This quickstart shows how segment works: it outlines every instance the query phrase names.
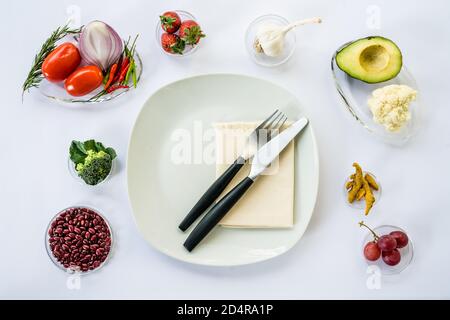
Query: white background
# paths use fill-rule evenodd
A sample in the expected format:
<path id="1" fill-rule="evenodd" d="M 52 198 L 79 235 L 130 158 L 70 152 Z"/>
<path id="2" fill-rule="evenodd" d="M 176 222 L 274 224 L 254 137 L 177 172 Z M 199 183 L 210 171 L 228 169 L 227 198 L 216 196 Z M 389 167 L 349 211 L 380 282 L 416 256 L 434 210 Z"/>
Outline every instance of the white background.
<path id="1" fill-rule="evenodd" d="M 0 104 L 0 298 L 62 298 L 66 299 L 127 298 L 418 298 L 450 298 L 450 187 L 450 109 L 449 102 L 450 48 L 450 4 L 446 1 L 294 1 L 210 1 L 206 0 L 188 1 L 73 1 L 7 1 L 3 6 L 0 32 L 3 42 L 0 54 L 2 100 Z M 319 146 L 321 171 L 319 195 L 314 215 L 304 237 L 289 253 L 267 262 L 243 267 L 223 268 L 198 267 L 175 261 L 154 250 L 138 234 L 127 197 L 125 162 L 130 131 L 137 114 L 145 100 L 162 85 L 192 75 L 216 72 L 242 73 L 270 80 L 287 88 L 300 99 L 315 128 Z M 48 102 L 32 91 L 21 104 L 20 89 L 34 55 L 51 31 L 68 19 L 67 8 L 74 3 L 81 11 L 81 24 L 96 19 L 107 21 L 123 35 L 140 33 L 138 48 L 144 59 L 144 75 L 137 91 L 111 103 L 74 109 Z M 391 147 L 373 139 L 346 112 L 334 89 L 329 67 L 332 52 L 344 42 L 372 34 L 378 34 L 394 39 L 402 50 L 405 63 L 416 77 L 423 101 L 428 109 L 428 117 L 420 134 L 404 148 Z M 81 278 L 81 290 L 69 290 L 66 286 L 67 276 L 51 263 L 44 249 L 44 232 L 49 219 L 60 209 L 81 202 L 97 206 L 103 210 L 112 224 L 117 240 L 113 258 L 100 272 Z M 365 232 L 356 225 L 363 216 L 343 203 L 341 186 L 354 160 L 380 177 L 383 187 L 383 198 L 366 220 L 370 225 L 393 224 L 405 228 L 415 243 L 415 256 L 411 265 L 401 275 L 382 279 L 380 291 L 366 288 L 366 266 L 361 255 L 361 245 Z M 243 36 L 249 22 L 264 13 L 277 13 L 291 20 L 319 15 L 325 20 L 321 26 L 309 26 L 297 30 L 297 49 L 292 61 L 274 70 L 259 67 L 250 60 L 243 45 Z M 117 149 L 119 156 L 120 169 L 107 184 L 95 190 L 87 189 L 73 180 L 67 169 L 67 151 L 71 139 L 95 138 Z M 184 59 L 174 59 L 163 54 L 155 44 L 155 26 L 158 15 L 169 9 L 182 9 L 193 12 L 207 34 L 195 55 Z M 380 7 L 381 30 L 370 30 L 367 25 L 369 4 Z"/>

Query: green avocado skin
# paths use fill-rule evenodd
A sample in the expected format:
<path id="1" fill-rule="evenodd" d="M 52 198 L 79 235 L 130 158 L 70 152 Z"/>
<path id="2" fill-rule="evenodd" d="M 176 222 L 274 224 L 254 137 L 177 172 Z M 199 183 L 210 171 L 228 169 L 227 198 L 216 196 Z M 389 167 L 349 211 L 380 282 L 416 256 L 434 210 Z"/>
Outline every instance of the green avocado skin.
<path id="1" fill-rule="evenodd" d="M 394 78 L 398 75 L 402 67 L 402 54 L 398 46 L 390 39 L 380 36 L 368 36 L 370 37 L 361 38 L 346 44 L 337 51 L 335 60 L 337 65 L 340 69 L 351 77 L 370 84 L 384 82 Z M 387 47 L 396 54 L 389 56 L 392 61 L 389 67 L 384 70 L 375 72 L 370 72 L 360 67 L 355 67 L 355 64 L 359 65 L 360 56 L 354 53 L 355 51 L 359 53 L 366 48 L 373 45 L 380 45 L 384 47 Z"/>

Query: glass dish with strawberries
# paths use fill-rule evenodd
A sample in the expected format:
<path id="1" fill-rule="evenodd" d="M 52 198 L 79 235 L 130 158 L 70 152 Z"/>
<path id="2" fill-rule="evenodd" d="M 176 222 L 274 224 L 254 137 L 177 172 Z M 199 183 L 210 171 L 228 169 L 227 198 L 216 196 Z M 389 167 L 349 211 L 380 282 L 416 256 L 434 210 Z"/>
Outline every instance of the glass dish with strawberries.
<path id="1" fill-rule="evenodd" d="M 193 15 L 188 12 L 180 10 L 174 10 L 172 11 L 168 11 L 159 16 L 159 20 L 156 27 L 156 38 L 157 46 L 159 46 L 165 54 L 172 56 L 176 56 L 180 57 L 190 55 L 196 51 L 199 43 L 205 36 L 205 34 Z"/>
<path id="2" fill-rule="evenodd" d="M 90 103 L 108 101 L 136 87 L 142 72 L 142 62 L 136 51 L 136 38 L 123 40 L 113 28 L 104 22 L 95 20 L 79 28 L 72 28 L 67 25 L 57 28 L 44 43 L 36 56 L 22 88 L 24 93 L 38 87 L 38 91 L 46 97 L 59 102 L 70 103 Z"/>

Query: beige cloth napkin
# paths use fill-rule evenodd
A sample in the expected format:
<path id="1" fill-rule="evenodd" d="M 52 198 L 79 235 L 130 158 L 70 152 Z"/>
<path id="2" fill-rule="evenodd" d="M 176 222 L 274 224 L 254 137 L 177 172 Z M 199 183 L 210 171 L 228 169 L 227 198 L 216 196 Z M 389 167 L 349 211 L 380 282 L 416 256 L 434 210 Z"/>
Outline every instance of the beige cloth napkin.
<path id="1" fill-rule="evenodd" d="M 281 154 L 278 160 L 273 163 L 256 181 L 239 201 L 220 222 L 221 226 L 240 228 L 288 228 L 293 226 L 294 179 L 294 142 L 292 141 Z M 220 176 L 239 155 L 243 148 L 247 137 L 259 123 L 237 122 L 214 124 L 216 135 L 216 177 Z M 246 163 L 225 190 L 223 194 L 228 192 L 248 175 L 250 170 L 250 164 Z"/>

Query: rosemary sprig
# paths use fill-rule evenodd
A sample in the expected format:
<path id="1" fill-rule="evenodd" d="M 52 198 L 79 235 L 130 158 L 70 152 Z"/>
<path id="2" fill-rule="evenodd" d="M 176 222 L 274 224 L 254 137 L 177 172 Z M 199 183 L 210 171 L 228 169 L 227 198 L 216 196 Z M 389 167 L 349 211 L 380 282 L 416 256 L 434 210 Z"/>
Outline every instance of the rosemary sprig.
<path id="1" fill-rule="evenodd" d="M 25 92 L 29 90 L 34 87 L 38 87 L 43 77 L 41 69 L 43 63 L 45 59 L 56 47 L 56 43 L 63 38 L 68 35 L 73 34 L 80 34 L 82 27 L 75 29 L 71 29 L 67 24 L 61 27 L 58 27 L 44 43 L 41 48 L 38 54 L 35 55 L 34 61 L 31 69 L 26 79 L 23 84 L 22 100 Z"/>

